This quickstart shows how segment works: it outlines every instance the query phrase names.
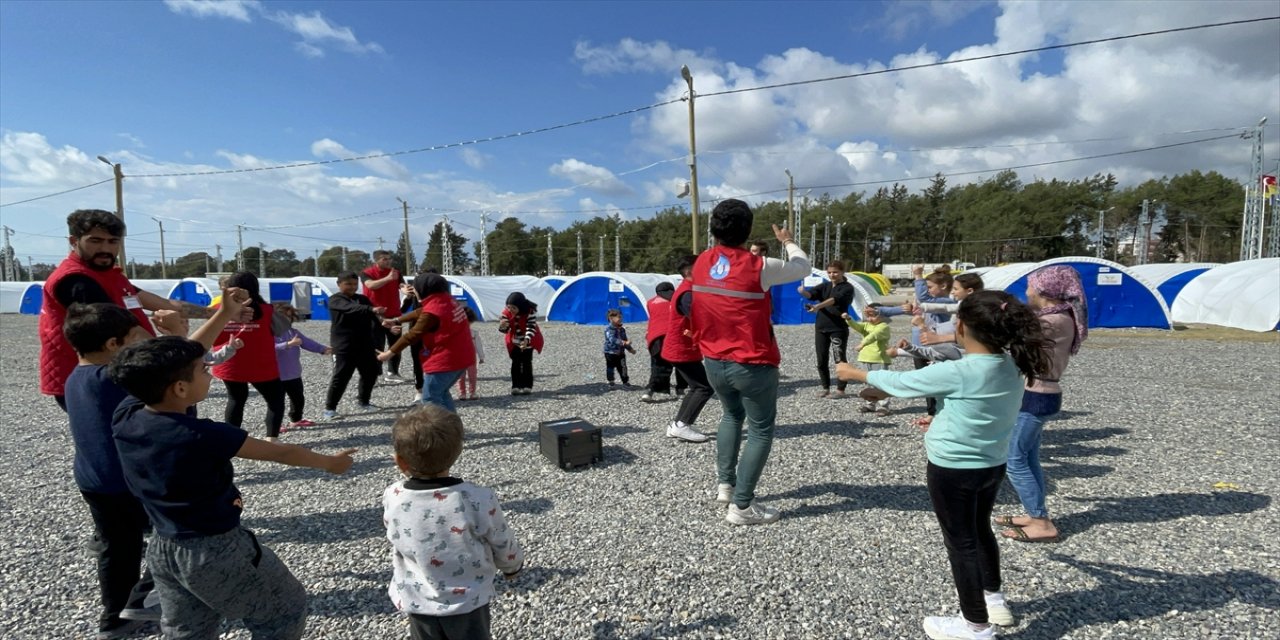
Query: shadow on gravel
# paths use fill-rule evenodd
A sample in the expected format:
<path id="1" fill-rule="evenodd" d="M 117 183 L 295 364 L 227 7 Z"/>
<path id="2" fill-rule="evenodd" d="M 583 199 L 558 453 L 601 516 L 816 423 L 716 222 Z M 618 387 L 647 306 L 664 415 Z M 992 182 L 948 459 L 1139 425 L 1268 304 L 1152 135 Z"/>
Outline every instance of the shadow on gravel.
<path id="1" fill-rule="evenodd" d="M 805 486 L 791 491 L 767 496 L 768 500 L 799 500 L 800 506 L 784 509 L 784 515 L 786 519 L 827 515 L 833 513 L 875 509 L 883 509 L 905 511 L 933 511 L 927 488 L 922 485 L 855 485 L 832 482 Z"/>
<path id="2" fill-rule="evenodd" d="M 1088 511 L 1069 514 L 1053 521 L 1063 535 L 1068 536 L 1081 533 L 1095 526 L 1114 523 L 1149 523 L 1169 521 L 1190 516 L 1228 516 L 1254 512 L 1268 507 L 1272 501 L 1271 496 L 1237 491 L 1222 491 L 1207 493 L 1185 494 L 1165 494 L 1120 498 L 1093 498 L 1063 497 L 1073 502 L 1094 502 L 1093 508 Z"/>
<path id="3" fill-rule="evenodd" d="M 320 470 L 298 467 L 281 467 L 267 471 L 236 473 L 235 485 L 241 486 L 282 483 L 304 483 L 292 486 L 303 487 L 310 483 L 329 480 L 341 482 L 345 478 L 361 475 L 372 472 L 392 469 L 395 465 L 390 457 L 358 452 L 354 456 L 355 460 L 350 470 L 341 476 L 336 476 Z M 339 448 L 338 444 L 314 443 L 307 446 L 312 449 L 323 447 L 327 450 L 331 448 Z M 341 445 L 348 448 L 352 445 Z M 336 451 L 325 451 L 331 453 L 336 453 Z"/>
<path id="4" fill-rule="evenodd" d="M 1051 552 L 1047 557 L 1092 576 L 1098 585 L 1089 589 L 1055 594 L 1021 604 L 1013 603 L 1015 614 L 1037 614 L 1034 619 L 1027 618 L 1026 627 L 1015 633 L 1000 634 L 1002 638 L 1029 640 L 1033 638 L 1060 638 L 1070 636 L 1075 630 L 1090 626 L 1117 622 L 1159 618 L 1173 612 L 1187 612 L 1219 609 L 1230 602 L 1237 601 L 1272 610 L 1280 609 L 1280 583 L 1269 577 L 1252 571 L 1234 570 L 1205 575 L 1181 574 L 1152 569 L 1081 560 Z"/>
<path id="5" fill-rule="evenodd" d="M 378 614 L 393 614 L 397 613 L 388 596 L 387 585 L 390 581 L 390 573 L 382 578 L 383 581 L 375 586 L 336 590 L 308 594 L 308 604 L 311 615 L 332 618 L 363 616 Z M 312 628 L 312 634 L 320 630 Z M 321 634 L 312 637 L 325 637 Z"/>
<path id="6" fill-rule="evenodd" d="M 1101 477 L 1116 470 L 1114 466 L 1081 463 L 1064 460 L 1069 458 L 1118 457 L 1128 453 L 1128 449 L 1114 446 L 1083 444 L 1129 433 L 1129 429 L 1109 428 L 1086 428 L 1058 430 L 1048 429 L 1044 430 L 1041 448 L 1041 461 L 1047 469 L 1046 475 L 1051 481 L 1055 478 L 1069 477 L 1076 478 L 1092 478 Z"/>
<path id="7" fill-rule="evenodd" d="M 697 631 L 735 627 L 738 621 L 736 617 L 724 613 L 707 618 L 688 622 L 676 623 L 666 621 L 656 624 L 647 624 L 644 630 L 628 635 L 622 635 L 624 624 L 613 621 L 599 621 L 593 625 L 591 639 L 596 640 L 645 640 L 653 638 L 677 637 Z M 722 637 L 719 633 L 714 637 Z"/>
<path id="8" fill-rule="evenodd" d="M 775 425 L 774 438 L 779 439 L 797 438 L 820 435 L 837 435 L 855 438 L 862 437 L 869 427 L 892 426 L 860 421 L 833 420 L 821 422 L 796 424 L 779 424 Z"/>
<path id="9" fill-rule="evenodd" d="M 523 592 L 534 591 L 550 584 L 557 586 L 569 578 L 575 578 L 583 574 L 583 570 L 572 568 L 558 568 L 531 566 L 527 565 L 514 580 L 510 581 L 495 578 L 494 585 L 495 591 L 500 595 L 505 592 Z"/>
<path id="10" fill-rule="evenodd" d="M 554 504 L 550 499 L 542 498 L 514 500 L 507 502 L 503 505 L 503 510 L 508 513 L 539 514 L 546 512 L 552 509 Z"/>
<path id="11" fill-rule="evenodd" d="M 382 524 L 383 508 L 379 505 L 343 512 L 318 512 L 295 516 L 245 518 L 243 523 L 268 545 L 277 542 L 290 542 L 310 544 L 321 544 L 369 538 L 381 538 L 387 533 Z"/>

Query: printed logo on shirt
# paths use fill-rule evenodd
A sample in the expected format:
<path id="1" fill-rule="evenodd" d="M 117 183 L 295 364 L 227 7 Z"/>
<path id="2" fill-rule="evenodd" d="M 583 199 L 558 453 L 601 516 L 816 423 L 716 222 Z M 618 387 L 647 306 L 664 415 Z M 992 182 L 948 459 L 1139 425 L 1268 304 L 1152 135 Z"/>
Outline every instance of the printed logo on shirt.
<path id="1" fill-rule="evenodd" d="M 722 280 L 730 275 L 730 262 L 726 255 L 720 254 L 716 262 L 711 267 L 709 271 L 710 277 L 715 280 Z"/>

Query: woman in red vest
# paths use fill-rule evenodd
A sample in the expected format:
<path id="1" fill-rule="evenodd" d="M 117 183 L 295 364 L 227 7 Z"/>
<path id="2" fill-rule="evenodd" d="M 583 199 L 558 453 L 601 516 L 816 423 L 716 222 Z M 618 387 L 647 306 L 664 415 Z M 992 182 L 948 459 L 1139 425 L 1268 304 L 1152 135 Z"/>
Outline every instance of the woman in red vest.
<path id="1" fill-rule="evenodd" d="M 448 281 L 441 275 L 434 273 L 422 273 L 415 278 L 414 287 L 421 302 L 418 310 L 395 319 L 387 319 L 387 323 L 414 322 L 412 328 L 401 336 L 390 349 L 379 354 L 378 359 L 385 362 L 417 341 L 421 341 L 423 353 L 420 363 L 424 376 L 421 400 L 423 404 L 433 403 L 452 412 L 456 411 L 450 390 L 462 374 L 476 361 L 476 355 L 464 309 L 452 298 Z"/>
<path id="2" fill-rule="evenodd" d="M 707 436 L 693 429 L 694 423 L 713 394 L 702 360 L 702 355 L 694 341 L 687 312 L 691 299 L 692 282 L 691 278 L 692 268 L 696 260 L 696 256 L 686 256 L 676 267 L 683 280 L 673 294 L 671 304 L 667 306 L 666 331 L 660 354 L 662 358 L 674 367 L 681 381 L 690 389 L 680 404 L 676 417 L 667 428 L 666 435 L 672 438 L 698 443 L 708 441 Z M 676 307 L 683 296 L 687 311 L 683 315 Z"/>
<path id="3" fill-rule="evenodd" d="M 224 382 L 228 397 L 224 415 L 225 422 L 241 427 L 250 384 L 256 389 L 267 403 L 267 411 L 265 420 L 267 441 L 274 441 L 278 438 L 285 413 L 285 390 L 279 375 L 275 349 L 275 335 L 282 335 L 289 330 L 288 319 L 275 316 L 273 307 L 260 296 L 258 279 L 253 273 L 242 271 L 229 276 L 226 286 L 240 288 L 247 292 L 252 300 L 245 305 L 254 309 L 252 318 L 244 322 L 229 322 L 215 340 L 213 351 L 237 337 L 244 344 L 229 360 L 212 368 L 212 374 Z"/>
<path id="4" fill-rule="evenodd" d="M 512 363 L 511 367 L 512 395 L 531 395 L 534 379 L 532 365 L 532 358 L 535 351 L 540 353 L 543 347 L 543 337 L 535 318 L 538 305 L 528 300 L 522 292 L 513 292 L 508 297 L 497 329 L 505 334 L 505 344 Z"/>

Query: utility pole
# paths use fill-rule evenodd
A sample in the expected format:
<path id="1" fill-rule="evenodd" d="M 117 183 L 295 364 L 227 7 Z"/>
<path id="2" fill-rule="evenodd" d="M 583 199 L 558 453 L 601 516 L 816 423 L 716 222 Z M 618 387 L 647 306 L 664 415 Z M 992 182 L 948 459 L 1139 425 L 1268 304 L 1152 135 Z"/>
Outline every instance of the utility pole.
<path id="1" fill-rule="evenodd" d="M 1098 215 L 1098 235 L 1095 256 L 1100 259 L 1103 258 L 1105 239 L 1105 228 L 1104 223 L 1106 210 L 1099 210 Z"/>
<path id="2" fill-rule="evenodd" d="M 442 239 L 442 267 L 443 275 L 452 275 L 453 267 L 452 245 L 451 238 L 451 223 L 448 216 L 443 216 Z"/>
<path id="3" fill-rule="evenodd" d="M 1263 257 L 1263 229 L 1265 224 L 1261 178 L 1263 159 L 1263 138 L 1267 118 L 1263 117 L 1252 131 L 1245 133 L 1241 138 L 1253 140 L 1251 159 L 1251 169 L 1245 192 L 1246 196 L 1242 224 L 1240 260 L 1249 260 Z"/>
<path id="4" fill-rule="evenodd" d="M 35 281 L 34 272 L 34 262 L 31 256 L 28 256 L 28 281 Z"/>
<path id="5" fill-rule="evenodd" d="M 313 276 L 317 278 L 319 277 L 318 261 L 320 254 L 320 250 L 315 248 L 314 252 L 313 269 Z"/>
<path id="6" fill-rule="evenodd" d="M 605 271 L 604 242 L 605 238 L 605 234 L 600 234 L 599 238 L 598 261 L 599 265 L 598 267 L 599 271 Z"/>
<path id="7" fill-rule="evenodd" d="M 167 262 L 165 248 L 165 242 L 164 229 L 162 220 L 153 217 L 151 218 L 159 224 L 160 238 L 161 264 L 161 277 L 167 279 Z"/>
<path id="8" fill-rule="evenodd" d="M 260 255 L 260 277 L 265 278 L 267 277 L 266 262 L 266 252 L 264 243 L 259 243 Z"/>
<path id="9" fill-rule="evenodd" d="M 620 251 L 620 223 L 618 214 L 615 214 L 615 259 L 614 272 L 621 272 Z"/>
<path id="10" fill-rule="evenodd" d="M 583 257 L 582 236 L 582 232 L 579 230 L 576 235 L 577 239 L 577 274 L 574 275 L 580 275 L 583 271 Z"/>
<path id="11" fill-rule="evenodd" d="M 15 231 L 7 226 L 3 226 L 4 240 L 4 254 L 3 277 L 4 281 L 15 281 L 16 279 L 13 273 L 13 252 L 10 243 L 10 237 Z"/>
<path id="12" fill-rule="evenodd" d="M 378 250 L 380 251 L 384 250 L 384 240 L 382 236 L 378 236 L 377 238 L 378 244 Z"/>
<path id="13" fill-rule="evenodd" d="M 811 233 L 809 237 L 809 254 L 811 261 L 816 251 L 815 243 L 816 237 L 816 230 L 817 226 L 815 222 L 811 226 Z"/>
<path id="14" fill-rule="evenodd" d="M 405 268 L 404 274 L 406 275 L 414 273 L 413 262 L 413 253 L 411 247 L 408 219 L 408 214 L 409 206 L 407 202 L 397 196 L 397 200 L 401 202 L 403 210 L 403 230 L 405 258 L 404 264 Z"/>
<path id="15" fill-rule="evenodd" d="M 237 258 L 237 271 L 244 271 L 246 267 L 245 266 L 244 254 L 243 237 L 242 233 L 243 229 L 243 225 L 238 223 L 237 228 L 238 251 Z"/>
<path id="16" fill-rule="evenodd" d="M 222 272 L 224 267 L 222 253 L 220 244 L 215 244 L 216 253 L 217 261 L 217 272 Z"/>
<path id="17" fill-rule="evenodd" d="M 552 276 L 554 271 L 553 250 L 553 237 L 551 233 L 548 233 L 547 238 L 547 276 Z"/>
<path id="18" fill-rule="evenodd" d="M 794 240 L 798 242 L 798 225 L 796 224 L 794 202 L 794 179 L 789 169 L 783 169 L 788 179 L 788 206 L 787 210 L 788 216 L 786 227 L 792 231 Z"/>
<path id="19" fill-rule="evenodd" d="M 341 247 L 341 259 L 342 271 L 348 271 L 348 261 L 347 248 L 345 245 Z"/>
<path id="20" fill-rule="evenodd" d="M 209 254 L 205 251 L 204 258 L 205 264 L 205 268 L 206 276 L 210 271 L 210 258 Z"/>
<path id="21" fill-rule="evenodd" d="M 829 215 L 824 218 L 824 232 L 823 236 L 824 242 L 823 246 L 824 248 L 823 255 L 824 267 L 834 259 L 830 250 L 830 235 L 832 219 Z"/>
<path id="22" fill-rule="evenodd" d="M 131 278 L 137 280 L 136 262 L 130 260 L 129 264 L 131 268 L 132 273 Z"/>
<path id="23" fill-rule="evenodd" d="M 113 163 L 103 156 L 99 155 L 97 159 L 112 167 L 115 182 L 116 200 L 117 206 L 116 215 L 123 223 L 124 219 L 123 192 L 123 181 L 124 177 L 121 164 Z M 125 239 L 121 237 L 119 247 L 118 264 L 122 266 L 126 263 Z"/>
<path id="24" fill-rule="evenodd" d="M 489 250 L 487 240 L 487 212 L 481 212 L 481 240 L 480 244 L 481 276 L 490 276 L 489 257 Z"/>
<path id="25" fill-rule="evenodd" d="M 842 256 L 841 243 L 842 245 L 842 230 L 845 223 L 842 222 L 836 225 L 835 250 L 833 253 L 833 259 L 840 260 Z"/>
<path id="26" fill-rule="evenodd" d="M 688 163 L 690 171 L 692 216 L 691 220 L 692 238 L 692 255 L 699 255 L 698 244 L 699 189 L 697 171 L 696 150 L 694 92 L 692 75 L 687 65 L 682 65 L 681 74 L 688 87 L 689 150 Z"/>

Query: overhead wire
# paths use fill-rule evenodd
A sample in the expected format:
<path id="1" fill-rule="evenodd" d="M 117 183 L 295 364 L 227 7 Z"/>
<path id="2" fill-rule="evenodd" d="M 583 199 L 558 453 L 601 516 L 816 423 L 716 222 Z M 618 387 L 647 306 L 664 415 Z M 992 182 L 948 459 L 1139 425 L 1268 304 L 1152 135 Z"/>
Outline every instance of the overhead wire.
<path id="1" fill-rule="evenodd" d="M 113 181 L 114 177 L 104 180 L 81 186 L 53 193 L 18 201 L 0 204 L 0 208 L 22 204 L 62 195 L 104 184 Z"/>

